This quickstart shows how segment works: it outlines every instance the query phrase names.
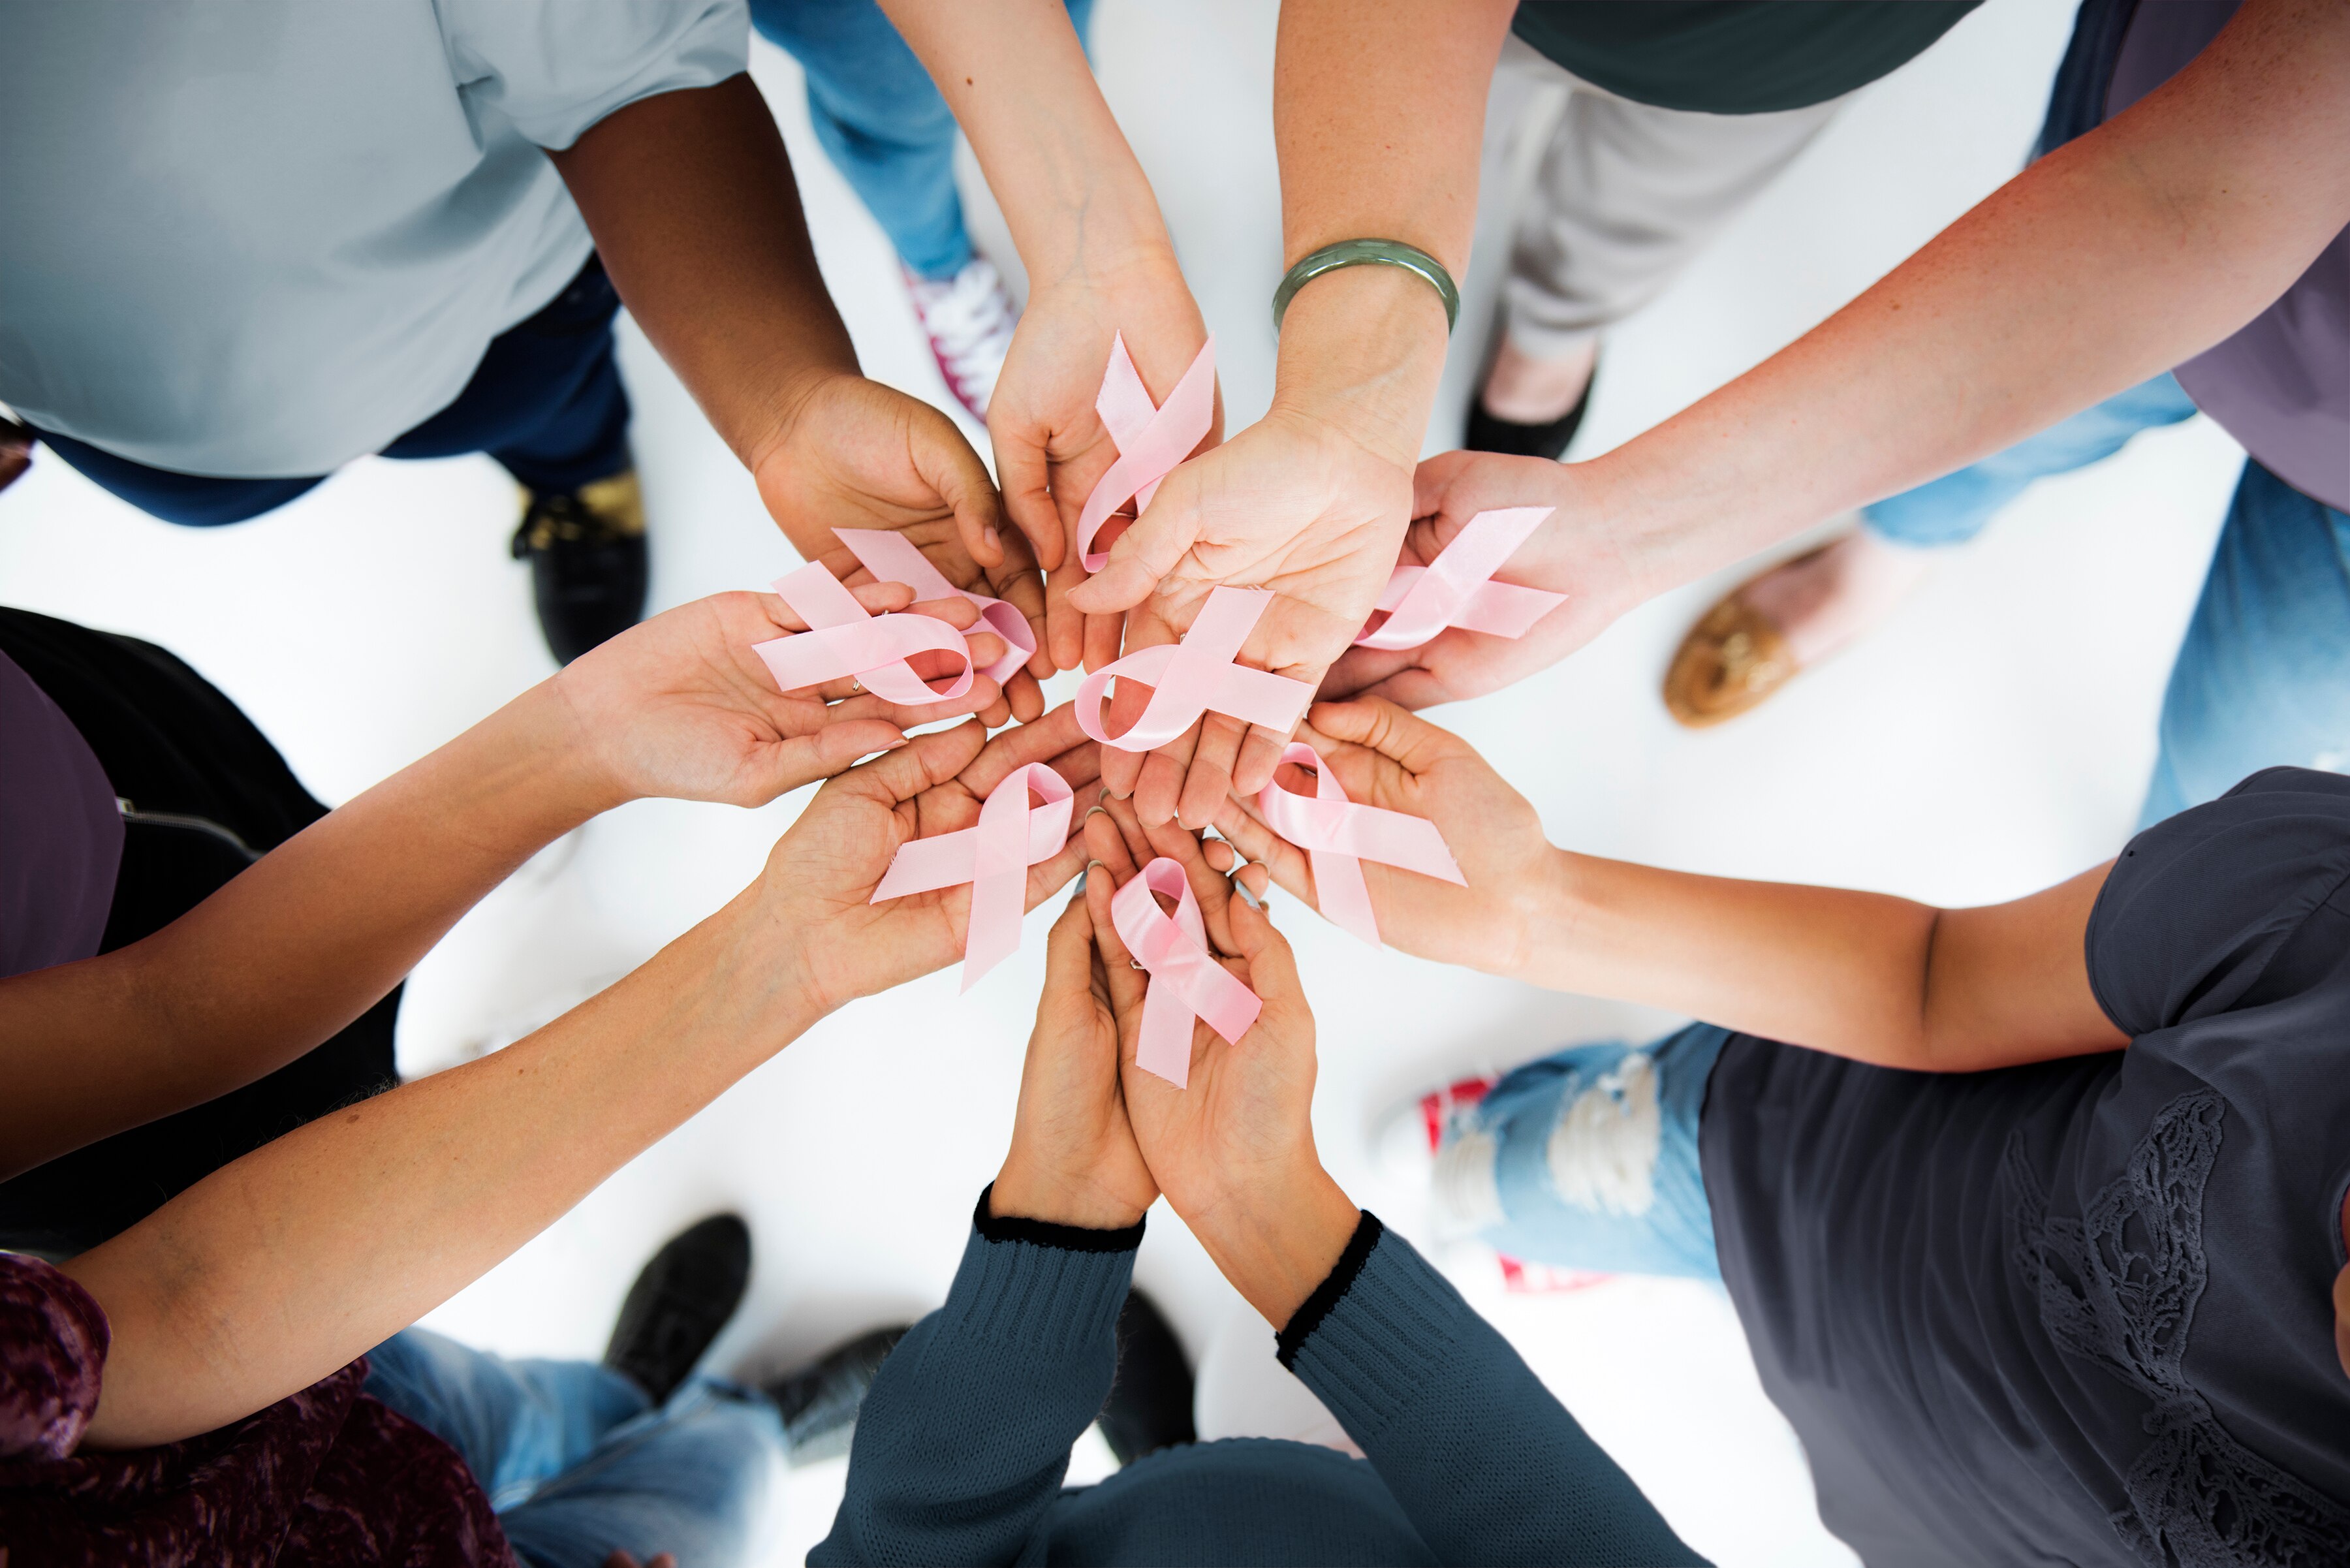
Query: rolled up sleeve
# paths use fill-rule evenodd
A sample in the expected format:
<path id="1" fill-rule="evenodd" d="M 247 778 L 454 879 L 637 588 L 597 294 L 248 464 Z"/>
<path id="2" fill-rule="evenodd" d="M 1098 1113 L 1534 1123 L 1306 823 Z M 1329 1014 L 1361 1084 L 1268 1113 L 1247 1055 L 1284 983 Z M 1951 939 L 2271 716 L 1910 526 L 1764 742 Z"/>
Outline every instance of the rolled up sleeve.
<path id="1" fill-rule="evenodd" d="M 627 104 L 664 93 L 712 86 L 747 70 L 750 25 L 746 0 L 440 0 L 441 24 L 460 88 L 474 103 L 501 114 L 531 141 L 554 151 L 567 149 L 591 126 Z"/>

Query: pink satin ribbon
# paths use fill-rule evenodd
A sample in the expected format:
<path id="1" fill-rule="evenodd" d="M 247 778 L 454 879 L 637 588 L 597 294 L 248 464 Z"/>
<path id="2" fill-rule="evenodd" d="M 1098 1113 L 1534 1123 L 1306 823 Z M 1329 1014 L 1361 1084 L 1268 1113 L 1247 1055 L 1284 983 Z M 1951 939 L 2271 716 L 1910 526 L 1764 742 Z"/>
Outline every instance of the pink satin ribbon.
<path id="1" fill-rule="evenodd" d="M 1551 507 L 1517 507 L 1477 513 L 1428 566 L 1398 565 L 1375 607 L 1390 613 L 1383 624 L 1357 637 L 1356 645 L 1392 651 L 1419 647 L 1451 627 L 1513 639 L 1522 637 L 1545 614 L 1565 601 L 1567 595 L 1490 580 L 1552 511 Z"/>
<path id="2" fill-rule="evenodd" d="M 1147 752 L 1181 735 L 1211 710 L 1286 733 L 1294 728 L 1315 695 L 1312 684 L 1233 664 L 1232 660 L 1274 597 L 1269 591 L 1215 587 L 1180 644 L 1152 646 L 1122 658 L 1085 678 L 1075 697 L 1078 725 L 1089 738 L 1124 752 Z M 1102 713 L 1112 680 L 1122 676 L 1155 688 L 1143 713 L 1125 734 L 1114 739 L 1107 732 Z"/>
<path id="3" fill-rule="evenodd" d="M 1138 1045 L 1137 1064 L 1181 1088 L 1187 1085 L 1194 1019 L 1203 1021 L 1226 1042 L 1235 1044 L 1255 1022 L 1263 1004 L 1261 999 L 1210 955 L 1199 907 L 1180 863 L 1164 857 L 1153 859 L 1112 898 L 1113 924 L 1128 951 L 1149 973 Z M 1154 891 L 1178 900 L 1171 919 L 1156 905 Z"/>
<path id="4" fill-rule="evenodd" d="M 869 691 L 896 705 L 919 706 L 961 697 L 970 690 L 974 678 L 972 661 L 962 632 L 933 617 L 907 614 L 870 615 L 825 566 L 812 563 L 775 581 L 773 587 L 812 630 L 752 645 L 785 692 L 853 676 Z M 905 662 L 907 657 L 932 649 L 960 658 L 964 668 L 944 691 L 932 688 Z"/>
<path id="5" fill-rule="evenodd" d="M 1015 770 L 989 793 L 975 827 L 901 844 L 869 903 L 971 882 L 972 888 L 962 986 L 964 992 L 1018 949 L 1024 912 L 1027 868 L 1058 855 L 1069 838 L 1074 797 L 1070 785 L 1047 765 L 1035 763 Z M 1027 800 L 1032 790 L 1045 804 L 1031 809 Z"/>
<path id="6" fill-rule="evenodd" d="M 1311 768 L 1318 778 L 1315 796 L 1301 795 L 1270 781 L 1257 795 L 1257 807 L 1268 826 L 1282 837 L 1309 854 L 1320 910 L 1326 918 L 1376 947 L 1381 941 L 1359 862 L 1367 858 L 1464 887 L 1465 879 L 1432 822 L 1383 808 L 1351 803 L 1328 767 L 1311 745 L 1293 742 L 1284 751 L 1278 762 Z"/>
<path id="7" fill-rule="evenodd" d="M 1205 342 L 1163 406 L 1155 405 L 1124 347 L 1121 334 L 1116 336 L 1096 409 L 1121 454 L 1086 499 L 1076 530 L 1076 548 L 1086 572 L 1098 572 L 1107 561 L 1109 552 L 1093 550 L 1093 541 L 1108 518 L 1131 498 L 1139 513 L 1149 503 L 1164 476 L 1187 459 L 1212 427 L 1215 388 L 1212 336 Z"/>
<path id="8" fill-rule="evenodd" d="M 913 590 L 918 603 L 960 597 L 980 608 L 982 623 L 1004 639 L 1008 652 L 981 671 L 1003 685 L 1035 653 L 1035 637 L 1027 618 L 1006 601 L 957 588 L 941 575 L 916 545 L 900 534 L 888 530 L 837 529 L 837 537 L 877 580 L 905 585 Z"/>

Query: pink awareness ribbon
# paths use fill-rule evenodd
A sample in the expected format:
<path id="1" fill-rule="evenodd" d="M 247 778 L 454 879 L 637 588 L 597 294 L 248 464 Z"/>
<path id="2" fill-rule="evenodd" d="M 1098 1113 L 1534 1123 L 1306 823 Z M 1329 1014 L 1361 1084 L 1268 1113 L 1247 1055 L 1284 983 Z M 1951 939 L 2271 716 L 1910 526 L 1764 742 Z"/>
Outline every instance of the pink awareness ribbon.
<path id="1" fill-rule="evenodd" d="M 1375 947 L 1381 943 L 1359 861 L 1367 858 L 1465 887 L 1465 879 L 1434 825 L 1420 817 L 1350 802 L 1330 769 L 1310 744 L 1291 742 L 1278 761 L 1313 769 L 1317 778 L 1315 794 L 1309 797 L 1285 789 L 1275 780 L 1265 784 L 1255 801 L 1266 824 L 1284 839 L 1308 852 L 1320 909 L 1325 917 Z"/>
<path id="2" fill-rule="evenodd" d="M 1024 912 L 1027 868 L 1056 856 L 1068 841 L 1073 806 L 1072 787 L 1046 764 L 1034 763 L 1016 769 L 989 793 L 975 827 L 902 844 L 869 903 L 970 882 L 972 887 L 962 985 L 964 992 L 1018 948 Z M 1027 802 L 1032 790 L 1045 804 L 1031 809 Z"/>
<path id="3" fill-rule="evenodd" d="M 1315 691 L 1310 684 L 1232 662 L 1274 596 L 1268 591 L 1217 587 L 1179 644 L 1153 646 L 1126 656 L 1085 678 L 1076 695 L 1076 718 L 1082 732 L 1097 742 L 1127 752 L 1149 752 L 1184 733 L 1210 710 L 1285 733 L 1294 729 Z M 1123 676 L 1155 688 L 1143 713 L 1125 734 L 1113 740 L 1104 725 L 1103 711 L 1111 680 Z"/>
<path id="4" fill-rule="evenodd" d="M 981 672 L 1003 684 L 1018 672 L 1035 651 L 1035 637 L 1027 618 L 1006 601 L 954 587 L 905 535 L 890 530 L 837 529 L 837 537 L 877 580 L 902 584 L 912 589 L 919 603 L 961 597 L 979 608 L 983 624 L 1002 637 L 1008 648 L 1004 656 Z"/>
<path id="5" fill-rule="evenodd" d="M 1087 573 L 1099 572 L 1109 558 L 1107 549 L 1096 553 L 1092 542 L 1109 517 L 1130 498 L 1139 511 L 1148 504 L 1161 480 L 1186 459 L 1210 431 L 1213 420 L 1215 380 L 1212 336 L 1203 345 L 1163 406 L 1154 404 L 1119 336 L 1116 335 L 1096 409 L 1121 454 L 1088 494 L 1077 525 L 1076 545 L 1082 565 Z"/>
<path id="6" fill-rule="evenodd" d="M 1201 915 L 1180 863 L 1163 856 L 1149 862 L 1138 876 L 1120 888 L 1112 899 L 1113 924 L 1128 951 L 1149 974 L 1138 1045 L 1137 1064 L 1181 1088 L 1187 1085 L 1194 1019 L 1203 1021 L 1228 1043 L 1236 1044 L 1255 1021 L 1263 1006 L 1261 999 L 1209 954 Z M 1158 908 L 1153 892 L 1178 900 L 1172 919 Z"/>
<path id="7" fill-rule="evenodd" d="M 1419 647 L 1451 627 L 1513 639 L 1523 637 L 1544 615 L 1565 601 L 1567 595 L 1493 581 L 1492 576 L 1552 511 L 1552 507 L 1517 507 L 1477 513 L 1427 567 L 1398 565 L 1375 607 L 1389 613 L 1386 623 L 1356 638 L 1356 645 L 1393 651 Z"/>
<path id="8" fill-rule="evenodd" d="M 962 632 L 933 617 L 907 614 L 870 615 L 825 566 L 812 563 L 775 581 L 773 587 L 812 630 L 752 645 L 785 692 L 855 675 L 871 693 L 899 706 L 919 706 L 963 696 L 973 683 L 972 661 Z M 962 659 L 963 669 L 944 691 L 932 688 L 904 661 L 909 656 L 927 650 L 943 651 Z"/>

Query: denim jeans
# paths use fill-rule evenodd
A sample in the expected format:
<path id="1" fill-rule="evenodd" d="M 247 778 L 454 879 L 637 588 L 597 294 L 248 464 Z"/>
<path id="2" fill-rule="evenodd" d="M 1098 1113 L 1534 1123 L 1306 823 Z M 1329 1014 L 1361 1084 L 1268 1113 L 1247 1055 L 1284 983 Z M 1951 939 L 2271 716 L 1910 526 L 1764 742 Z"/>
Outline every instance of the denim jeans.
<path id="1" fill-rule="evenodd" d="M 620 302 L 598 257 L 592 256 L 564 291 L 541 310 L 493 339 L 470 381 L 448 406 L 393 441 L 380 454 L 396 459 L 428 459 L 484 452 L 535 492 L 563 493 L 619 472 L 630 463 L 627 438 L 630 408 L 618 371 L 611 325 Z M 192 526 L 217 526 L 245 521 L 285 505 L 325 482 L 327 475 L 230 479 L 154 469 L 76 440 L 42 431 L 42 443 L 98 485 L 160 520 Z"/>
<path id="2" fill-rule="evenodd" d="M 929 75 L 874 0 L 751 0 L 751 17 L 761 35 L 795 57 L 806 77 L 809 109 L 819 143 L 888 235 L 904 264 L 923 279 L 951 278 L 973 255 L 953 175 L 954 119 Z M 1068 14 L 1081 41 L 1087 36 L 1093 0 L 1066 0 Z"/>
<path id="3" fill-rule="evenodd" d="M 546 1360 L 509 1361 L 466 1347 L 428 1331 L 411 1328 L 372 1351 L 365 1392 L 442 1438 L 464 1459 L 493 1504 L 518 1560 L 533 1568 L 600 1568 L 614 1549 L 627 1550 L 643 1563 L 661 1551 L 674 1553 L 681 1568 L 725 1568 L 746 1562 L 763 1528 L 786 1443 L 775 1407 L 754 1393 L 708 1378 L 692 1378 L 659 1409 L 628 1379 L 595 1363 Z"/>
<path id="4" fill-rule="evenodd" d="M 2141 827 L 2211 799 L 2261 767 L 2285 764 L 2350 773 L 2350 517 L 2295 491 L 2254 462 L 2246 462 L 2191 621 L 2169 678 L 2160 717 L 2158 754 L 2139 823 Z M 2035 479 L 2084 467 L 2116 452 L 2139 431 L 2181 421 L 2195 410 L 2173 378 L 2165 373 L 1970 466 L 1866 509 L 1864 525 L 1889 542 L 1927 547 L 1964 543 Z"/>
<path id="5" fill-rule="evenodd" d="M 1491 1170 L 1499 1211 L 1478 1234 L 1503 1252 L 1523 1261 L 1598 1272 L 1721 1279 L 1711 1212 L 1700 1169 L 1698 1131 L 1709 1076 L 1730 1035 L 1713 1025 L 1693 1024 L 1643 1049 L 1615 1042 L 1570 1047 L 1514 1069 L 1451 1123 L 1441 1160 Z"/>

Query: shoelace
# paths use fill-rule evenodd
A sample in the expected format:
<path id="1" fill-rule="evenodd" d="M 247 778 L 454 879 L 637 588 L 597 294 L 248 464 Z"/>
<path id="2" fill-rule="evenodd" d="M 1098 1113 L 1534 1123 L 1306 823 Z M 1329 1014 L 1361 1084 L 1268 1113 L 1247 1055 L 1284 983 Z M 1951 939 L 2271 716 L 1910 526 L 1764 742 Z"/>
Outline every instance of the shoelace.
<path id="1" fill-rule="evenodd" d="M 1016 327 L 1016 316 L 992 265 L 983 259 L 971 262 L 951 279 L 937 282 L 916 280 L 912 289 L 926 330 L 937 345 L 941 356 L 958 378 L 990 376 L 1000 369 Z"/>

